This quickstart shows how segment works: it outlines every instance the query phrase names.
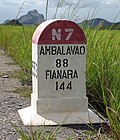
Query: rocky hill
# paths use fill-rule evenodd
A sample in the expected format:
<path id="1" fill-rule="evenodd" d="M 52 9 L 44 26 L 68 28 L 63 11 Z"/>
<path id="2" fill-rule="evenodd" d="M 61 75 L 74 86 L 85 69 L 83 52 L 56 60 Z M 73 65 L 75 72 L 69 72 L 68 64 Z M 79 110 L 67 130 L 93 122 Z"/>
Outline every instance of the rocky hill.
<path id="1" fill-rule="evenodd" d="M 2 24 L 7 25 L 33 25 L 37 24 L 38 25 L 44 21 L 45 21 L 44 17 L 41 13 L 40 15 L 37 10 L 34 10 L 30 11 L 26 14 L 17 19 L 8 20 L 4 21 L 4 23 Z M 17 24 L 10 24 L 13 23 L 14 20 L 14 23 L 19 23 Z"/>
<path id="2" fill-rule="evenodd" d="M 99 29 L 109 29 L 114 30 L 115 29 L 120 30 L 120 22 L 116 23 L 110 22 L 104 19 L 100 18 L 96 18 L 94 19 L 86 20 L 79 24 L 82 25 L 80 26 L 94 28 L 99 27 Z"/>
<path id="3" fill-rule="evenodd" d="M 37 10 L 31 10 L 33 11 L 29 11 L 26 15 L 21 16 L 18 20 L 21 24 L 26 25 L 30 25 L 39 24 L 43 22 L 44 21 L 45 21 L 44 17 L 41 13 L 40 15 Z"/>

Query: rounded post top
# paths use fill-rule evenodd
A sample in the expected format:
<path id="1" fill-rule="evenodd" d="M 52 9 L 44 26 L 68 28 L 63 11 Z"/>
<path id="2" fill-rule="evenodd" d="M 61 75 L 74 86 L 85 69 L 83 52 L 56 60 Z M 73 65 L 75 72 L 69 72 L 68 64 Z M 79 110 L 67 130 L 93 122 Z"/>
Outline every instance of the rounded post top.
<path id="1" fill-rule="evenodd" d="M 87 42 L 85 35 L 83 31 L 78 24 L 74 23 L 73 21 L 60 19 L 55 19 L 57 20 L 48 20 L 39 25 L 36 29 L 34 33 L 32 38 L 32 42 L 36 44 L 86 44 Z"/>

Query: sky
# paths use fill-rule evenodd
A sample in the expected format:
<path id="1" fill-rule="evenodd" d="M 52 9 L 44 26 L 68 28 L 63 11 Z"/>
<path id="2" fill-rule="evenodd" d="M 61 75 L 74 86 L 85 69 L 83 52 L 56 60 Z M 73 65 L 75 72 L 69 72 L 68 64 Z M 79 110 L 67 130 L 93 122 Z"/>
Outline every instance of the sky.
<path id="1" fill-rule="evenodd" d="M 119 22 L 120 20 L 120 0 L 50 0 L 49 0 L 48 4 L 47 13 L 46 15 L 46 4 L 47 0 L 5 0 L 0 0 L 0 23 L 4 23 L 3 22 L 8 19 L 13 19 L 18 18 L 23 15 L 26 14 L 27 14 L 28 11 L 36 9 L 39 13 L 44 15 L 44 17 L 48 19 L 55 18 L 65 18 L 73 20 L 77 22 L 81 22 L 86 19 L 98 18 L 102 18 L 107 20 L 111 22 Z M 55 15 L 56 8 L 59 3 L 57 14 Z"/>

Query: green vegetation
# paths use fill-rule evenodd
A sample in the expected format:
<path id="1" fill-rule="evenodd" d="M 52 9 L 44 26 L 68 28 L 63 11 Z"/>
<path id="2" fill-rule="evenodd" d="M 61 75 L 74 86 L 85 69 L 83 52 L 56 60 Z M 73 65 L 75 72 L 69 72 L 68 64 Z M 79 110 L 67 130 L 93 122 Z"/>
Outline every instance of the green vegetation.
<path id="1" fill-rule="evenodd" d="M 120 131 L 120 79 L 120 39 L 119 41 L 120 35 L 120 31 L 118 30 L 99 30 L 98 28 L 92 29 L 87 28 L 89 29 L 84 29 L 87 39 L 88 44 L 87 45 L 87 83 L 86 81 L 87 87 L 87 94 L 89 98 L 89 102 L 98 110 L 103 112 L 109 119 L 110 123 L 111 133 L 113 137 L 115 140 L 119 139 Z M 0 26 L 0 47 L 6 51 L 14 60 L 17 64 L 19 64 L 24 71 L 23 81 L 31 82 L 31 53 L 32 35 L 35 29 L 35 26 L 31 27 L 15 26 Z"/>
<path id="2" fill-rule="evenodd" d="M 32 35 L 35 29 L 35 27 L 25 26 L 27 27 L 17 26 L 0 26 L 0 45 L 8 54 L 12 56 L 16 63 L 17 63 L 24 69 L 30 72 L 31 70 L 31 58 L 32 54 L 31 45 L 32 39 Z"/>
<path id="3" fill-rule="evenodd" d="M 17 93 L 18 93 L 23 97 L 30 97 L 31 95 L 31 91 L 32 89 L 31 88 L 33 87 L 29 86 L 25 86 L 23 87 L 18 87 L 12 92 Z"/>
<path id="4" fill-rule="evenodd" d="M 35 29 L 35 27 L 31 27 L 15 26 L 0 26 L 0 47 L 6 51 L 8 55 L 12 56 L 13 60 L 18 64 L 19 64 L 23 71 L 19 72 L 19 76 L 21 80 L 21 81 L 23 85 L 26 81 L 28 85 L 31 81 L 31 62 L 32 50 L 31 46 L 32 40 L 32 35 Z M 23 76 L 20 76 L 21 75 Z"/>
<path id="5" fill-rule="evenodd" d="M 114 134 L 116 140 L 119 139 L 120 129 L 120 87 L 120 80 L 119 82 L 120 76 L 120 49 L 120 39 L 119 41 L 120 35 L 120 31 L 114 30 L 113 31 L 107 30 L 102 30 L 96 29 L 94 30 L 88 29 L 86 33 L 88 42 L 87 53 L 87 84 L 88 96 L 91 103 L 91 104 L 95 104 L 95 101 L 97 106 L 97 111 L 99 107 L 105 115 L 106 114 L 110 121 L 110 126 L 115 135 Z"/>

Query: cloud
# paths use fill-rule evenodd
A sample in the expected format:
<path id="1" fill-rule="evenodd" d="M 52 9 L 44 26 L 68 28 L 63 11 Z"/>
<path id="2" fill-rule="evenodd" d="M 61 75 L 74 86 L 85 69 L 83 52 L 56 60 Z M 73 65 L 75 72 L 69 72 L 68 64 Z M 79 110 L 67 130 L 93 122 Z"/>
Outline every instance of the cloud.
<path id="1" fill-rule="evenodd" d="M 106 6 L 113 5 L 111 6 L 116 6 L 120 5 L 120 0 L 84 0 L 84 1 L 87 5 L 89 7 L 95 7 L 93 8 L 104 6 L 105 7 Z"/>
<path id="2" fill-rule="evenodd" d="M 2 0 L 0 3 L 1 6 L 4 7 L 8 7 L 15 6 L 20 4 L 20 1 L 13 0 L 9 1 L 10 0 L 3 0 L 5 1 Z"/>
<path id="3" fill-rule="evenodd" d="M 107 17 L 112 18 L 110 19 L 114 18 L 114 13 L 116 16 L 117 11 L 119 11 L 120 7 L 120 0 L 55 0 L 49 0 L 48 15 L 49 19 L 52 18 L 55 13 L 55 10 L 58 3 L 58 1 L 66 1 L 59 6 L 58 13 L 58 18 L 66 11 L 64 10 L 70 6 L 73 7 L 75 7 L 75 4 L 77 8 L 76 9 L 77 13 L 76 14 L 81 17 L 84 18 L 89 14 L 87 13 L 94 11 L 95 8 L 99 13 L 99 17 L 102 16 L 106 18 Z M 9 18 L 13 18 L 15 17 L 17 12 L 18 12 L 20 7 L 23 2 L 24 1 L 25 1 L 25 4 L 24 4 L 20 13 L 19 16 L 21 16 L 25 14 L 29 11 L 35 9 L 37 9 L 39 13 L 44 14 L 45 16 L 46 4 L 47 0 L 4 0 L 0 0 L 0 20 L 3 19 L 1 20 L 11 17 Z M 78 2 L 78 1 L 79 1 L 79 5 Z M 119 18 L 120 20 L 120 17 Z"/>
<path id="4" fill-rule="evenodd" d="M 113 0 L 106 0 L 108 1 L 104 1 L 104 3 L 110 5 L 108 4 L 113 4 Z"/>
<path id="5" fill-rule="evenodd" d="M 120 0 L 103 0 L 103 2 L 101 3 L 109 5 L 115 4 L 113 5 L 120 4 Z"/>

